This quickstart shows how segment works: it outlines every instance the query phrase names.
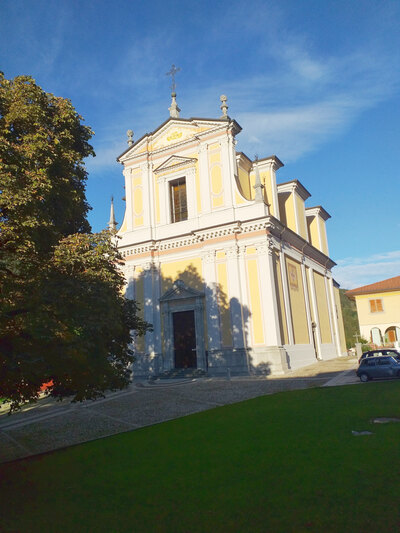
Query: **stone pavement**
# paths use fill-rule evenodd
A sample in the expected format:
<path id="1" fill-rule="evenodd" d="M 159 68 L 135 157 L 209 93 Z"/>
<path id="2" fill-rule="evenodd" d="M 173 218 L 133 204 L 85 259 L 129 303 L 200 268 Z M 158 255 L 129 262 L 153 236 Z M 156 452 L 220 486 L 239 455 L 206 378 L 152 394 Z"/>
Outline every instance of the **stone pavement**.
<path id="1" fill-rule="evenodd" d="M 67 401 L 57 402 L 52 399 L 43 397 L 35 404 L 27 406 L 21 411 L 8 417 L 6 407 L 0 408 L 0 462 L 5 462 L 140 428 L 227 404 L 238 402 L 251 398 L 283 391 L 322 386 L 350 384 L 359 382 L 354 370 L 357 366 L 357 359 L 353 357 L 346 357 L 317 363 L 281 376 L 272 376 L 262 377 L 256 376 L 227 379 L 217 378 L 207 378 L 162 381 L 153 383 L 145 382 L 133 382 L 127 390 L 108 394 L 104 399 L 76 404 L 72 404 Z"/>

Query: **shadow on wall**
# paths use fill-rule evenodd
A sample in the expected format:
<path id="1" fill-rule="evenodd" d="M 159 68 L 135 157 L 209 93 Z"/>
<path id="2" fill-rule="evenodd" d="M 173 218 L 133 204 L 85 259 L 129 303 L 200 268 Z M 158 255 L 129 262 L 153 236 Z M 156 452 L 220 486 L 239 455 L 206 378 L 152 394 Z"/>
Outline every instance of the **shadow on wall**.
<path id="1" fill-rule="evenodd" d="M 256 374 L 265 376 L 271 373 L 270 365 L 267 361 L 254 365 L 250 345 L 250 325 L 251 313 L 248 307 L 244 305 L 235 297 L 228 299 L 226 291 L 227 279 L 226 273 L 220 272 L 225 281 L 207 285 L 195 266 L 190 265 L 183 270 L 178 270 L 175 278 L 153 266 L 143 270 L 137 269 L 134 280 L 129 280 L 126 290 L 126 296 L 136 300 L 141 317 L 154 325 L 154 331 L 146 333 L 145 337 L 136 337 L 133 342 L 136 359 L 134 370 L 135 376 L 154 375 L 176 368 L 198 367 L 208 371 L 209 375 L 223 376 Z M 190 320 L 194 320 L 195 327 L 193 335 Z M 191 359 L 194 352 L 198 360 Z"/>

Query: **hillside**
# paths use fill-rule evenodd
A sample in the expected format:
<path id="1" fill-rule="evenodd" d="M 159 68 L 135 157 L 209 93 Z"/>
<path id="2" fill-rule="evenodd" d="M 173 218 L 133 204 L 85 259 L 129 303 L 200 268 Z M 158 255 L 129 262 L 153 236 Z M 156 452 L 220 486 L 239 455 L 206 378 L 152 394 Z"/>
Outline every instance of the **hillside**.
<path id="1" fill-rule="evenodd" d="M 354 336 L 355 334 L 359 334 L 359 327 L 356 306 L 355 302 L 347 297 L 345 293 L 346 293 L 347 289 L 339 289 L 340 295 L 340 299 L 342 308 L 343 318 L 346 340 L 346 344 L 347 348 L 354 347 L 356 339 Z"/>

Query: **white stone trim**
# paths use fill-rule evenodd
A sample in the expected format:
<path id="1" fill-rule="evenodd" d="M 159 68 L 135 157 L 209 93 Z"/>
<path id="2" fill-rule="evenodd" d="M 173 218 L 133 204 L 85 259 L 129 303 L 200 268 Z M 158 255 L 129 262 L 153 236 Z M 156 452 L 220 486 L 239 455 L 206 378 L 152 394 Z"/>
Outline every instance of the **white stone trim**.
<path id="1" fill-rule="evenodd" d="M 322 346 L 320 330 L 319 317 L 318 311 L 316 294 L 315 289 L 314 278 L 313 274 L 314 272 L 313 268 L 309 268 L 308 272 L 309 276 L 309 284 L 311 300 L 311 303 L 315 320 L 316 327 L 315 328 L 315 338 L 317 346 L 317 358 L 322 360 Z"/>
<path id="2" fill-rule="evenodd" d="M 227 262 L 228 293 L 232 332 L 233 347 L 236 349 L 243 349 L 245 345 L 244 342 L 243 326 L 242 319 L 240 286 L 238 256 L 238 249 L 237 244 L 224 249 L 226 253 Z"/>
<path id="3" fill-rule="evenodd" d="M 256 245 L 257 255 L 257 261 L 259 272 L 260 295 L 264 333 L 264 338 L 266 346 L 282 346 L 282 341 L 280 333 L 280 329 L 276 290 L 274 276 L 272 249 L 268 246 L 268 242 L 264 242 Z"/>
<path id="4" fill-rule="evenodd" d="M 286 255 L 281 248 L 279 253 L 280 257 L 281 275 L 283 295 L 285 310 L 286 321 L 288 336 L 288 345 L 294 345 L 294 336 L 292 320 L 291 313 L 291 303 L 289 293 L 288 283 L 287 278 L 286 259 Z"/>

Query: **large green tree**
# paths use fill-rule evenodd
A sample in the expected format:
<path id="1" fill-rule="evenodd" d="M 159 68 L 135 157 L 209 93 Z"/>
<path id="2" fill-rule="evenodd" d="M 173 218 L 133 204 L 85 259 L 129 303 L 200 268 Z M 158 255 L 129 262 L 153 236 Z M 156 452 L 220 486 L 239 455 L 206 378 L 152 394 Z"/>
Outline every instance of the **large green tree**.
<path id="1" fill-rule="evenodd" d="M 29 76 L 20 76 L 8 81 L 0 72 L 0 396 L 11 401 L 11 410 L 26 402 L 36 400 L 42 383 L 52 381 L 47 393 L 59 398 L 72 395 L 73 400 L 96 398 L 108 389 L 114 390 L 127 386 L 130 376 L 129 367 L 133 360 L 133 354 L 129 348 L 132 329 L 143 335 L 149 325 L 138 317 L 136 305 L 122 296 L 124 280 L 119 267 L 120 259 L 113 234 L 108 231 L 92 235 L 86 218 L 89 207 L 85 197 L 86 173 L 83 160 L 94 153 L 89 141 L 93 133 L 82 121 L 69 100 L 45 92 Z"/>

